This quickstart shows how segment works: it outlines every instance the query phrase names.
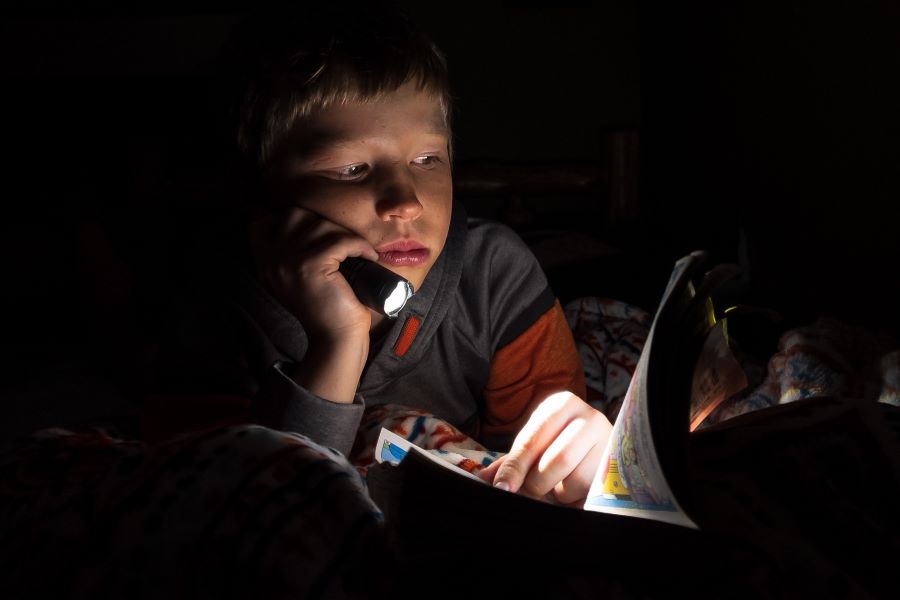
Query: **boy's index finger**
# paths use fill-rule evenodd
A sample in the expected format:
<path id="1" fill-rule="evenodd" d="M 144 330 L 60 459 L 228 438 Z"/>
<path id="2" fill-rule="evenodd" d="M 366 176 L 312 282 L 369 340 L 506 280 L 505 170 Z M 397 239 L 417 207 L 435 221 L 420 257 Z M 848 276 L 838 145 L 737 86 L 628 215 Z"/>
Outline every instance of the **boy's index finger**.
<path id="1" fill-rule="evenodd" d="M 305 208 L 294 208 L 288 215 L 282 223 L 284 236 L 296 239 L 304 239 L 308 247 L 317 249 L 326 252 L 339 263 L 349 257 L 361 257 L 376 263 L 380 257 L 372 243 L 356 232 L 320 215 L 316 212 Z"/>
<path id="2" fill-rule="evenodd" d="M 527 455 L 523 456 L 523 452 L 515 452 L 511 451 L 507 456 L 505 461 L 499 467 L 493 482 L 494 487 L 515 493 L 519 491 L 534 460 L 529 461 Z"/>
<path id="3" fill-rule="evenodd" d="M 294 236 L 303 226 L 304 222 L 318 219 L 312 211 L 296 206 L 282 206 L 272 213 L 272 218 L 276 233 L 279 237 L 284 238 Z"/>
<path id="4" fill-rule="evenodd" d="M 563 394 L 554 394 L 540 404 L 516 437 L 509 452 L 500 466 L 494 479 L 494 486 L 514 492 L 519 491 L 528 474 L 537 463 L 544 452 L 552 443 L 567 424 L 570 416 L 568 411 L 564 410 L 565 398 Z"/>

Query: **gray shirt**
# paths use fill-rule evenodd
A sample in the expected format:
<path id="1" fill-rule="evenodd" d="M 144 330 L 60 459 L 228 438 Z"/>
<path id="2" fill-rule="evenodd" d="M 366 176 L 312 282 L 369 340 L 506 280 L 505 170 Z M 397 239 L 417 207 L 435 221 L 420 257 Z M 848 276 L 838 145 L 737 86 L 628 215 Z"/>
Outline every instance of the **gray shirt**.
<path id="1" fill-rule="evenodd" d="M 263 425 L 303 434 L 320 443 L 349 454 L 365 407 L 385 403 L 405 405 L 431 413 L 466 431 L 473 431 L 484 409 L 482 396 L 495 352 L 516 338 L 553 306 L 555 299 L 533 254 L 513 231 L 498 223 L 467 218 L 461 206 L 455 203 L 446 245 L 420 288 L 409 301 L 368 360 L 353 404 L 340 404 L 317 397 L 283 374 L 284 363 L 303 361 L 308 342 L 302 324 L 267 292 L 245 265 L 224 269 L 187 297 L 174 335 L 161 353 L 156 391 L 178 394 L 225 394 L 251 398 L 250 419 Z M 405 351 L 398 351 L 398 339 L 410 316 L 418 320 L 418 329 Z"/>

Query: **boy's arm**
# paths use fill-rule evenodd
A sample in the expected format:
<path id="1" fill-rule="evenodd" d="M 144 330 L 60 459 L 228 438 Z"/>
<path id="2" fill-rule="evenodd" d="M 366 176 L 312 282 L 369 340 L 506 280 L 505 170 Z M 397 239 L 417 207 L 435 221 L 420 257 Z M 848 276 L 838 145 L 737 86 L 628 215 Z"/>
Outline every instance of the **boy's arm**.
<path id="1" fill-rule="evenodd" d="M 583 501 L 594 477 L 611 429 L 608 418 L 582 400 L 586 391 L 582 366 L 571 333 L 559 304 L 555 302 L 534 324 L 495 354 L 485 395 L 486 403 L 485 433 L 482 437 L 490 447 L 490 441 L 502 441 L 505 448 L 511 436 L 515 436 L 509 452 L 479 474 L 484 479 L 503 489 L 539 498 L 547 497 L 562 504 L 575 505 Z"/>
<path id="2" fill-rule="evenodd" d="M 260 296 L 264 314 L 253 317 L 241 306 L 219 294 L 203 292 L 182 297 L 179 303 L 178 317 L 167 335 L 154 362 L 149 394 L 145 397 L 142 415 L 142 436 L 149 442 L 161 441 L 183 433 L 233 424 L 254 423 L 280 430 L 303 434 L 320 444 L 348 453 L 363 413 L 363 401 L 357 396 L 348 404 L 332 402 L 297 384 L 286 373 L 296 364 L 284 354 L 300 357 L 308 353 L 302 346 L 292 347 L 285 345 L 302 337 L 302 331 L 292 316 L 265 296 Z M 258 321 L 262 316 L 271 321 L 269 333 L 262 329 Z"/>
<path id="3" fill-rule="evenodd" d="M 351 337 L 313 346 L 312 341 L 302 362 L 298 364 L 285 365 L 282 371 L 297 384 L 315 396 L 341 404 L 349 404 L 355 401 L 358 383 L 368 355 L 369 343 L 369 332 L 364 332 L 360 337 Z"/>
<path id="4" fill-rule="evenodd" d="M 268 215 L 248 225 L 248 234 L 258 276 L 275 299 L 303 323 L 309 346 L 303 361 L 285 372 L 298 384 L 318 396 L 337 403 L 352 404 L 368 352 L 372 315 L 370 309 L 361 304 L 339 270 L 342 261 L 350 257 L 362 257 L 377 261 L 380 257 L 370 243 L 355 233 L 304 208 L 293 206 L 276 215 Z"/>
<path id="5" fill-rule="evenodd" d="M 506 449 L 539 403 L 555 392 L 568 391 L 582 398 L 586 395 L 583 367 L 559 301 L 555 301 L 552 307 L 544 313 L 527 329 L 506 345 L 498 350 L 492 358 L 489 379 L 484 392 L 485 410 L 480 437 L 487 447 Z"/>
<path id="6" fill-rule="evenodd" d="M 336 449 L 346 456 L 351 450 L 364 410 L 362 399 L 357 395 L 352 403 L 336 403 L 317 396 L 295 383 L 284 371 L 286 364 L 279 362 L 270 367 L 263 376 L 259 392 L 252 397 L 245 394 L 219 393 L 151 393 L 146 396 L 141 425 L 143 439 L 151 443 L 163 441 L 184 433 L 240 424 L 257 424 L 282 431 L 301 434 L 322 445 Z"/>
<path id="7" fill-rule="evenodd" d="M 472 288 L 483 291 L 485 295 L 477 299 L 488 304 L 492 352 L 488 381 L 484 390 L 480 439 L 494 449 L 511 448 L 509 453 L 481 471 L 479 476 L 502 488 L 541 497 L 551 492 L 556 501 L 569 504 L 585 496 L 600 460 L 611 426 L 605 416 L 582 400 L 585 393 L 583 370 L 571 333 L 558 302 L 552 295 L 540 266 L 525 244 L 510 229 L 495 225 L 477 224 L 469 229 L 472 240 L 469 262 L 474 266 L 468 273 L 485 278 Z"/>

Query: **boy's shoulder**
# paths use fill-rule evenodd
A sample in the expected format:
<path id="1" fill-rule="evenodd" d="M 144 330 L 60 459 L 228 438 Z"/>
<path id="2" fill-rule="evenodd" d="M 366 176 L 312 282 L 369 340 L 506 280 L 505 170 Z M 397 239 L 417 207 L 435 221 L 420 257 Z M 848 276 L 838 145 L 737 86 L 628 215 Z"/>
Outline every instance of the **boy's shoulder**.
<path id="1" fill-rule="evenodd" d="M 488 332 L 488 348 L 495 349 L 504 346 L 528 328 L 543 314 L 553 306 L 556 300 L 538 260 L 520 236 L 507 225 L 487 219 L 469 218 L 462 272 L 458 293 L 466 312 L 456 317 L 467 321 L 473 330 L 472 335 L 477 336 L 479 331 Z"/>
<path id="2" fill-rule="evenodd" d="M 498 221 L 486 218 L 467 216 L 466 219 L 469 232 L 475 232 L 479 234 L 491 233 L 495 233 L 499 235 L 506 236 L 521 240 L 516 232 L 510 227 Z"/>
<path id="3" fill-rule="evenodd" d="M 502 223 L 488 219 L 469 217 L 467 221 L 466 252 L 467 256 L 490 256 L 495 259 L 497 255 L 504 256 L 517 257 L 521 261 L 523 257 L 533 257 L 531 251 L 519 235 L 510 227 Z"/>
<path id="4" fill-rule="evenodd" d="M 489 219 L 471 218 L 467 221 L 468 228 L 466 239 L 463 267 L 463 285 L 471 285 L 476 283 L 489 286 L 495 294 L 503 290 L 515 290 L 532 289 L 537 293 L 547 287 L 547 280 L 540 265 L 529 247 L 515 231 L 507 225 Z"/>

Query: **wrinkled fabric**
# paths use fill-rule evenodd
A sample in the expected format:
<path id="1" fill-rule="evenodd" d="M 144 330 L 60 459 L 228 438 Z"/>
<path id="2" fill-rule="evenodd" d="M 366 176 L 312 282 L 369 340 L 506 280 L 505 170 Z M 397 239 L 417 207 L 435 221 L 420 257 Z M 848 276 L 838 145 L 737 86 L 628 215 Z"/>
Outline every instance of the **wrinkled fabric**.
<path id="1" fill-rule="evenodd" d="M 25 598 L 202 598 L 255 597 L 278 598 L 320 597 L 349 598 L 367 595 L 375 585 L 370 575 L 364 585 L 359 582 L 360 570 L 371 564 L 371 553 L 382 548 L 383 516 L 368 496 L 359 476 L 342 455 L 301 436 L 255 426 L 237 426 L 198 432 L 154 446 L 119 438 L 105 431 L 42 430 L 0 453 L 0 584 L 6 597 Z"/>
<path id="2" fill-rule="evenodd" d="M 367 407 L 348 460 L 336 450 L 319 445 L 304 436 L 253 425 L 226 426 L 188 434 L 154 446 L 121 437 L 110 431 L 46 429 L 8 445 L 0 454 L 0 589 L 14 597 L 104 598 L 125 595 L 147 598 L 310 597 L 346 598 L 375 596 L 387 572 L 378 561 L 391 562 L 382 514 L 366 493 L 365 474 L 374 461 L 375 444 L 382 427 L 472 473 L 499 457 L 454 426 L 421 409 L 392 405 Z M 835 321 L 824 320 L 785 332 L 765 369 L 740 352 L 740 339 L 734 345 L 751 386 L 723 402 L 706 421 L 716 424 L 748 412 L 817 396 L 842 396 L 900 406 L 900 352 L 886 341 Z M 618 301 L 589 298 L 570 302 L 565 311 L 585 367 L 590 403 L 614 421 L 652 322 L 647 312 Z"/>

